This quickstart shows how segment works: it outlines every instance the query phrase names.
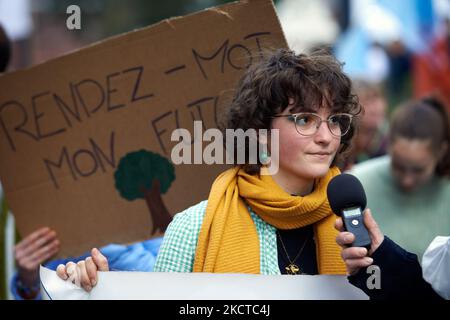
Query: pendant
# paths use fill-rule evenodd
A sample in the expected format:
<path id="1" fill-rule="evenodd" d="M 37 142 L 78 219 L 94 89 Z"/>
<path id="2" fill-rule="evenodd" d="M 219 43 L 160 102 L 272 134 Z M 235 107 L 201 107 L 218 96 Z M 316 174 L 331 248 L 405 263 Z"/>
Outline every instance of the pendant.
<path id="1" fill-rule="evenodd" d="M 296 265 L 292 263 L 290 264 L 286 267 L 285 268 L 286 272 L 287 270 L 287 274 L 289 274 L 293 275 L 301 273 L 299 267 Z"/>

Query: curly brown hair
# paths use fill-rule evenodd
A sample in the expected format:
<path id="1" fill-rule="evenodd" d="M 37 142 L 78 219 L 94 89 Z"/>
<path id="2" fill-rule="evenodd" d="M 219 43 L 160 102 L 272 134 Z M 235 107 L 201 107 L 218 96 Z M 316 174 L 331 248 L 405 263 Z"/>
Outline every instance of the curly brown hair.
<path id="1" fill-rule="evenodd" d="M 329 107 L 332 113 L 348 113 L 356 116 L 360 114 L 362 108 L 356 95 L 352 93 L 352 83 L 348 76 L 343 73 L 342 64 L 331 55 L 322 51 L 317 51 L 309 55 L 303 54 L 298 54 L 284 48 L 264 54 L 258 62 L 249 67 L 237 85 L 234 96 L 231 103 L 222 116 L 222 120 L 219 126 L 224 133 L 226 129 L 241 129 L 245 130 L 252 129 L 271 129 L 272 117 L 282 112 L 289 106 L 289 99 L 294 99 L 294 105 L 293 112 L 300 112 L 306 108 L 310 110 L 316 110 L 325 105 Z M 341 144 L 337 154 L 331 165 L 335 165 L 345 153 L 349 147 L 356 130 L 356 121 L 352 121 L 351 129 L 341 139 Z M 253 174 L 259 173 L 262 164 L 258 161 L 257 165 L 246 162 L 243 166 L 246 172 Z M 248 142 L 246 142 L 246 149 L 248 149 Z"/>

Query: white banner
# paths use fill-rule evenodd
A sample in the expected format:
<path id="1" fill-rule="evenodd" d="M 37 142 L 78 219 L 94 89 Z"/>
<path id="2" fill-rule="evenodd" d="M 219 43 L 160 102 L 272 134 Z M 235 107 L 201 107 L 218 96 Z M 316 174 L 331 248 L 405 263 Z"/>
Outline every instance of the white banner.
<path id="1" fill-rule="evenodd" d="M 313 276 L 303 275 L 299 276 L 281 275 L 218 274 L 198 273 L 167 273 L 145 272 L 99 272 L 99 282 L 89 294 L 69 281 L 65 281 L 59 278 L 54 271 L 41 266 L 40 274 L 42 298 L 55 300 L 66 299 L 100 300 L 105 299 L 168 300 L 307 300 L 334 300 L 338 299 L 367 300 L 368 296 L 358 289 L 350 284 L 345 276 L 321 275 Z"/>

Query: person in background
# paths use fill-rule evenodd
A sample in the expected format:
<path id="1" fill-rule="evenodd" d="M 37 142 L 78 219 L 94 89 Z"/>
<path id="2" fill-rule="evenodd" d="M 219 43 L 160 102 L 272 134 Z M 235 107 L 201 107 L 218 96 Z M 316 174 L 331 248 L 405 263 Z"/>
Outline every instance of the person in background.
<path id="1" fill-rule="evenodd" d="M 5 72 L 7 68 L 10 61 L 11 55 L 11 43 L 9 38 L 7 37 L 6 32 L 2 25 L 0 23 L 0 75 Z M 8 218 L 8 212 L 4 198 L 3 189 L 0 182 L 0 243 L 2 244 L 6 242 L 6 226 Z M 6 254 L 6 246 L 1 245 L 4 248 L 0 248 L 0 290 L 0 298 L 7 298 L 2 296 L 6 293 L 7 288 L 6 282 L 8 281 L 7 277 Z"/>
<path id="2" fill-rule="evenodd" d="M 444 105 L 435 98 L 425 98 L 421 100 L 409 102 L 394 111 L 391 121 L 389 139 L 389 155 L 364 162 L 353 167 L 350 173 L 359 178 L 366 192 L 369 206 L 373 211 L 380 226 L 392 239 L 407 250 L 416 254 L 421 257 L 427 246 L 437 235 L 450 235 L 450 151 L 449 146 L 450 142 L 449 119 Z"/>
<path id="3" fill-rule="evenodd" d="M 440 296 L 450 301 L 450 236 L 437 236 L 428 247 L 423 256 L 422 260 L 423 278 L 427 281 Z"/>
<path id="4" fill-rule="evenodd" d="M 43 227 L 33 232 L 17 244 L 15 248 L 15 256 L 17 272 L 11 280 L 11 291 L 16 300 L 29 299 L 40 299 L 39 267 L 42 264 L 55 271 L 59 264 L 71 262 L 75 268 L 77 263 L 87 258 L 92 253 L 87 253 L 79 257 L 73 258 L 49 260 L 58 253 L 60 246 L 60 241 L 55 231 L 47 227 Z M 100 249 L 102 255 L 106 257 L 109 263 L 110 270 L 117 271 L 152 271 L 155 263 L 157 254 L 162 241 L 162 237 L 152 239 L 129 245 L 110 244 Z M 94 255 L 99 250 L 94 249 Z"/>
<path id="5" fill-rule="evenodd" d="M 346 158 L 346 162 L 344 166 L 346 170 L 350 169 L 353 165 L 364 161 L 370 159 L 385 155 L 387 151 L 388 139 L 388 124 L 386 110 L 387 112 L 387 102 L 379 85 L 362 80 L 353 81 L 355 94 L 359 97 L 359 100 L 364 109 L 364 113 L 361 117 L 350 155 Z"/>
<path id="6" fill-rule="evenodd" d="M 256 142 L 269 148 L 260 148 L 256 163 L 250 161 L 251 150 L 245 149 L 245 164 L 238 164 L 235 157 L 235 166 L 219 175 L 212 185 L 209 198 L 177 214 L 167 230 L 153 270 L 159 272 L 193 272 L 271 274 L 346 274 L 345 266 L 340 254 L 341 248 L 334 242 L 337 232 L 334 228 L 335 216 L 329 207 L 326 191 L 328 182 L 341 171 L 335 166 L 337 158 L 344 155 L 353 137 L 355 125 L 352 119 L 360 113 L 361 107 L 351 88 L 351 80 L 343 73 L 341 64 L 331 55 L 315 52 L 311 55 L 299 54 L 283 48 L 262 57 L 249 68 L 238 83 L 233 100 L 226 110 L 222 127 L 224 133 L 226 129 L 255 129 L 278 130 L 279 140 L 272 142 L 272 136 L 259 135 Z M 107 260 L 96 252 L 84 261 L 84 268 L 75 269 L 69 264 L 57 266 L 57 274 L 63 279 L 76 279 L 84 289 L 89 290 L 97 283 L 97 270 L 108 270 Z M 276 161 L 278 170 L 269 173 L 268 163 L 272 166 Z M 280 152 L 274 152 L 276 142 Z M 246 149 L 250 142 L 246 139 Z"/>

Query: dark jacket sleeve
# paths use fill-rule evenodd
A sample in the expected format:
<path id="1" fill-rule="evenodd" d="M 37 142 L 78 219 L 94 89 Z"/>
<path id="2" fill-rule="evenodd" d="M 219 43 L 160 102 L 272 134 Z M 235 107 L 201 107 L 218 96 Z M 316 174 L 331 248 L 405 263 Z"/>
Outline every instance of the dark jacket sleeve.
<path id="1" fill-rule="evenodd" d="M 367 268 L 361 268 L 357 274 L 348 277 L 350 283 L 364 291 L 372 300 L 401 299 L 412 299 L 443 300 L 422 277 L 422 269 L 416 255 L 406 251 L 386 236 L 385 235 L 384 241 L 372 255 L 374 262 L 372 263 L 380 268 L 380 288 L 369 289 L 367 282 L 368 278 L 372 276 L 372 273 L 368 272 Z"/>

